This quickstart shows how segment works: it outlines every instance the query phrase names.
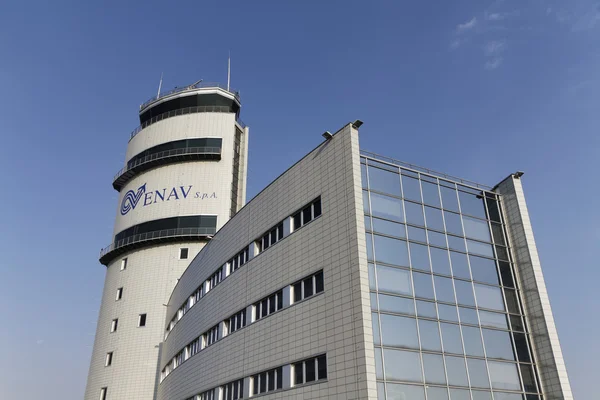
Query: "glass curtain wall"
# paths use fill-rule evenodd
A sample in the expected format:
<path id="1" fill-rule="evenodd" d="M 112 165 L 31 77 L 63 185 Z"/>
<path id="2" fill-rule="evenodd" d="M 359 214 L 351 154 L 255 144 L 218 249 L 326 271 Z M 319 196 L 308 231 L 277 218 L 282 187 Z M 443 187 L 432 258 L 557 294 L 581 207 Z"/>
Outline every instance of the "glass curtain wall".
<path id="1" fill-rule="evenodd" d="M 499 195 L 426 174 L 362 157 L 361 161 L 364 207 L 378 393 L 379 399 L 396 400 L 541 400 L 536 368 L 529 344 L 529 335 L 523 314 L 507 242 Z"/>

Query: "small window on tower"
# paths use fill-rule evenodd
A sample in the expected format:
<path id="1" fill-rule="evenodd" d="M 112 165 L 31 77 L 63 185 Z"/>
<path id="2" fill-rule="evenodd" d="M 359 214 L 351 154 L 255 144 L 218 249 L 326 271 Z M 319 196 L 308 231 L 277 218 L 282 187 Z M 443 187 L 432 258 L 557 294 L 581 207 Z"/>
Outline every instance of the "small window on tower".
<path id="1" fill-rule="evenodd" d="M 122 287 L 117 289 L 116 297 L 116 301 L 117 301 L 121 300 L 123 291 L 123 288 Z"/>
<path id="2" fill-rule="evenodd" d="M 104 388 L 101 388 L 100 396 L 100 400 L 106 400 L 107 398 L 107 387 L 102 387 Z"/>
<path id="3" fill-rule="evenodd" d="M 116 332 L 118 324 L 118 319 L 113 319 L 111 323 L 111 328 L 110 332 L 113 333 L 111 332 Z"/>
<path id="4" fill-rule="evenodd" d="M 182 259 L 188 259 L 189 248 L 180 248 L 180 253 L 179 258 Z"/>
<path id="5" fill-rule="evenodd" d="M 106 354 L 105 366 L 107 367 L 111 365 L 112 364 L 113 352 L 110 352 Z"/>
<path id="6" fill-rule="evenodd" d="M 138 323 L 138 327 L 145 327 L 146 325 L 146 318 L 147 314 L 140 314 L 139 316 Z"/>
<path id="7" fill-rule="evenodd" d="M 122 271 L 126 269 L 127 267 L 127 260 L 128 260 L 127 258 L 123 258 L 121 261 L 121 266 L 120 270 Z"/>

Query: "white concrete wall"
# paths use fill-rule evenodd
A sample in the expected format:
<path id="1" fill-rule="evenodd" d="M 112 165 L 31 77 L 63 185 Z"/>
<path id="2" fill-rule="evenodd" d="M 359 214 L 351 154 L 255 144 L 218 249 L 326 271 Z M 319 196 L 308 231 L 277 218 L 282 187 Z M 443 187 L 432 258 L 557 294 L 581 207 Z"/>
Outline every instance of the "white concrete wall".
<path id="1" fill-rule="evenodd" d="M 510 243 L 515 259 L 517 276 L 521 290 L 527 320 L 531 333 L 533 351 L 538 367 L 543 392 L 545 400 L 572 400 L 573 396 L 571 391 L 570 384 L 548 296 L 526 203 L 520 177 L 513 175 L 507 178 L 497 186 L 498 192 L 503 195 L 502 202 Z"/>
<path id="2" fill-rule="evenodd" d="M 174 355 L 197 336 L 241 309 L 299 279 L 323 268 L 325 288 L 324 293 L 262 319 L 226 337 L 187 360 L 162 381 L 158 389 L 158 400 L 183 400 L 197 393 L 258 372 L 327 352 L 328 381 L 265 395 L 264 399 L 376 399 L 376 394 L 367 269 L 360 183 L 358 132 L 348 125 L 322 146 L 310 153 L 257 196 L 221 229 L 185 272 L 172 294 L 163 328 L 186 298 L 220 266 L 241 249 L 268 229 L 320 195 L 322 199 L 323 214 L 320 218 L 303 227 L 257 256 L 213 289 L 183 316 L 165 341 L 159 368 L 163 368 Z"/>

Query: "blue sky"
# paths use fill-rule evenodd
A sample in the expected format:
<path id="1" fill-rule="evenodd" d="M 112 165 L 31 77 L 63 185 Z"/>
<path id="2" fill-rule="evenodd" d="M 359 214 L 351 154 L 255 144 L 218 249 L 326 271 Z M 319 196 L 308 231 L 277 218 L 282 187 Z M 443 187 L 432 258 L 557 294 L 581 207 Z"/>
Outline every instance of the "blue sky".
<path id="1" fill-rule="evenodd" d="M 374 152 L 492 185 L 516 170 L 525 170 L 524 185 L 548 288 L 575 397 L 588 400 L 596 395 L 599 321 L 593 313 L 600 305 L 597 294 L 600 213 L 594 203 L 600 196 L 595 177 L 598 173 L 600 113 L 600 2 L 585 0 L 553 1 L 538 0 L 406 2 L 301 1 L 158 2 L 10 1 L 2 3 L 0 15 L 0 174 L 2 185 L 0 243 L 0 315 L 4 321 L 0 336 L 0 399 L 81 399 L 85 387 L 105 271 L 97 261 L 99 249 L 109 244 L 118 200 L 110 179 L 122 167 L 129 133 L 138 125 L 137 106 L 155 93 L 160 75 L 164 71 L 164 89 L 200 80 L 225 82 L 228 50 L 232 56 L 232 86 L 242 92 L 242 119 L 251 127 L 248 190 L 250 198 L 295 161 L 319 143 L 323 130 L 335 131 L 349 121 L 362 118 L 361 147 Z"/>

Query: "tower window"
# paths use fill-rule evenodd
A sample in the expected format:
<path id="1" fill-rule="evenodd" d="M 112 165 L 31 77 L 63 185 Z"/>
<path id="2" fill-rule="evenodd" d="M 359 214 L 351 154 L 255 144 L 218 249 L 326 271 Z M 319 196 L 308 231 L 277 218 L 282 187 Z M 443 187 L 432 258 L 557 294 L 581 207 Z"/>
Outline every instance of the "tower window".
<path id="1" fill-rule="evenodd" d="M 100 400 L 106 400 L 107 398 L 107 387 L 102 387 L 100 391 Z"/>
<path id="2" fill-rule="evenodd" d="M 188 259 L 189 249 L 187 248 L 180 248 L 179 260 L 180 259 Z"/>
<path id="3" fill-rule="evenodd" d="M 146 326 L 146 318 L 147 314 L 140 314 L 139 316 L 138 323 L 138 327 L 142 327 Z"/>
<path id="4" fill-rule="evenodd" d="M 117 330 L 118 323 L 118 319 L 113 319 L 111 323 L 111 328 L 110 332 L 116 332 Z"/>
<path id="5" fill-rule="evenodd" d="M 121 261 L 121 265 L 120 270 L 122 271 L 126 269 L 127 267 L 127 263 L 128 259 L 127 258 L 123 258 Z"/>
<path id="6" fill-rule="evenodd" d="M 110 366 L 112 364 L 113 352 L 109 352 L 106 354 L 105 365 L 106 367 Z"/>
<path id="7" fill-rule="evenodd" d="M 116 294 L 116 301 L 117 301 L 121 300 L 123 291 L 123 288 L 121 287 L 122 288 L 118 288 Z"/>

